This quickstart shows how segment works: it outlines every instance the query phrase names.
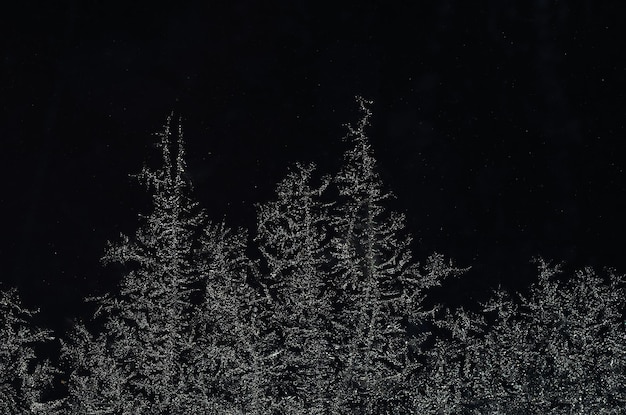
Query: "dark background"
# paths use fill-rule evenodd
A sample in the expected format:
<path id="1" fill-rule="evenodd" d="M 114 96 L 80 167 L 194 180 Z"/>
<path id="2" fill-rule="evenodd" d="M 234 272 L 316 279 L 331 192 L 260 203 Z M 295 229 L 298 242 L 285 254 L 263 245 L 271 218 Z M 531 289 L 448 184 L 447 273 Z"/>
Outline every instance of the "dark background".
<path id="1" fill-rule="evenodd" d="M 0 280 L 5 288 L 16 285 L 28 306 L 41 308 L 42 323 L 57 329 L 88 309 L 80 304 L 83 296 L 101 293 L 115 285 L 121 275 L 98 265 L 106 240 L 136 231 L 138 212 L 147 212 L 149 200 L 142 188 L 127 177 L 147 161 L 158 161 L 154 135 L 172 110 L 183 116 L 190 171 L 198 198 L 211 217 L 234 226 L 254 226 L 254 203 L 267 201 L 290 162 L 315 161 L 323 172 L 332 173 L 340 167 L 345 124 L 359 120 L 355 94 L 375 101 L 370 136 L 386 187 L 397 195 L 392 207 L 406 213 L 418 260 L 437 250 L 464 266 L 474 267 L 462 279 L 451 281 L 437 294 L 450 305 L 484 298 L 495 284 L 522 290 L 536 277 L 529 258 L 539 255 L 577 267 L 585 266 L 626 268 L 622 242 L 626 232 L 624 162 L 624 133 L 626 73 L 624 15 L 619 2 L 501 1 L 371 2 L 335 2 L 331 9 L 306 1 L 258 2 L 233 0 L 205 6 L 155 2 L 148 7 L 92 1 L 49 2 L 3 11 L 0 32 L 0 125 L 1 211 Z"/>

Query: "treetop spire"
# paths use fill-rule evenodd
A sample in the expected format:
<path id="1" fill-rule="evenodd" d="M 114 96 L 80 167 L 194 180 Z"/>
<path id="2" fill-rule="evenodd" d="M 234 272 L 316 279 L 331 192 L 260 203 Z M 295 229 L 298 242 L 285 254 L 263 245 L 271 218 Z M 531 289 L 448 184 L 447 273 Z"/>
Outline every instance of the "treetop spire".
<path id="1" fill-rule="evenodd" d="M 369 121 L 371 117 L 372 113 L 370 107 L 373 103 L 373 100 L 368 100 L 358 95 L 355 98 L 362 116 L 358 123 L 354 126 L 351 124 L 344 124 L 348 129 L 348 135 L 344 138 L 353 137 L 358 141 L 366 140 L 365 132 L 365 128 L 369 125 Z"/>

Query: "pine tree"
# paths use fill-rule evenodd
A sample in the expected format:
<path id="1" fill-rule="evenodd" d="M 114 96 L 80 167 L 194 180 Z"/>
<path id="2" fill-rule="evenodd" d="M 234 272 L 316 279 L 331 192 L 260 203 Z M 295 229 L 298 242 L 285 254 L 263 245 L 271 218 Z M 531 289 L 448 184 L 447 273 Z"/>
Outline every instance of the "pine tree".
<path id="1" fill-rule="evenodd" d="M 277 377 L 272 381 L 279 386 L 282 399 L 292 413 L 327 414 L 327 408 L 332 368 L 332 358 L 329 342 L 329 326 L 332 306 L 327 284 L 330 268 L 328 258 L 329 241 L 328 230 L 330 222 L 327 205 L 321 201 L 321 196 L 330 181 L 325 177 L 321 186 L 313 187 L 310 182 L 315 166 L 297 164 L 277 186 L 275 200 L 259 206 L 257 218 L 257 235 L 255 239 L 262 254 L 267 274 L 264 279 L 272 293 L 272 323 L 280 337 Z"/>
<path id="2" fill-rule="evenodd" d="M 462 272 L 444 262 L 440 255 L 432 255 L 422 273 L 413 261 L 409 248 L 412 239 L 406 235 L 403 215 L 395 212 L 387 212 L 383 203 L 392 195 L 383 191 L 370 143 L 365 133 L 371 114 L 368 101 L 357 97 L 363 117 L 356 126 L 348 126 L 349 132 L 347 137 L 351 146 L 344 156 L 344 166 L 334 180 L 340 194 L 333 222 L 334 289 L 337 294 L 334 335 L 334 342 L 340 362 L 333 400 L 334 413 L 395 413 L 406 410 L 411 392 L 407 386 L 408 378 L 416 369 L 416 362 L 409 359 L 410 351 L 407 323 L 419 324 L 426 314 L 421 310 L 424 290 L 440 283 L 442 279 Z M 419 346 L 419 341 L 411 343 Z"/>
<path id="3" fill-rule="evenodd" d="M 42 344 L 54 339 L 50 332 L 35 327 L 32 322 L 34 312 L 23 307 L 15 290 L 0 291 L 0 414 L 27 415 L 45 413 L 52 407 L 52 402 L 42 402 L 43 394 L 51 385 L 52 376 L 57 371 L 46 361 L 39 364 L 34 348 L 38 344 Z"/>
<path id="4" fill-rule="evenodd" d="M 100 350 L 105 347 L 116 367 L 115 378 L 106 381 L 122 382 L 117 387 L 120 402 L 124 402 L 122 414 L 160 414 L 167 415 L 183 413 L 182 402 L 189 393 L 190 386 L 181 369 L 181 360 L 190 348 L 189 340 L 190 287 L 198 278 L 193 256 L 194 240 L 202 225 L 203 214 L 189 197 L 190 185 L 185 178 L 184 146 L 180 124 L 178 128 L 177 151 L 174 156 L 171 151 L 171 115 L 159 137 L 163 166 L 155 171 L 145 167 L 137 178 L 152 191 L 153 212 L 146 216 L 141 216 L 142 224 L 132 239 L 122 234 L 120 242 L 108 244 L 103 260 L 104 264 L 117 263 L 127 270 L 121 281 L 118 293 L 100 298 L 101 312 L 106 320 L 103 336 L 94 344 L 76 350 L 81 360 L 80 350 Z M 101 361 L 94 367 L 76 367 L 75 371 L 87 370 L 92 377 L 100 377 Z M 75 395 L 73 406 L 80 407 L 86 404 L 81 400 L 86 396 L 93 400 L 90 393 L 86 395 Z M 99 381 L 93 379 L 87 384 L 96 386 Z M 76 375 L 70 379 L 80 379 Z"/>

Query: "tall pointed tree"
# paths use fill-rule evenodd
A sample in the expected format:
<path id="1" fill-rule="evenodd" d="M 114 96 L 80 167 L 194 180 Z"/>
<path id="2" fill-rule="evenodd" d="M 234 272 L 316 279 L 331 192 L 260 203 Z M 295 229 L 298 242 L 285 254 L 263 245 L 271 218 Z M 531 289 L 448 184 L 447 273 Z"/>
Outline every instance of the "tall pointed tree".
<path id="1" fill-rule="evenodd" d="M 317 414 L 328 413 L 328 397 L 331 386 L 332 358 L 329 342 L 329 327 L 332 309 L 328 280 L 330 268 L 328 261 L 330 219 L 327 206 L 320 198 L 330 181 L 325 177 L 321 186 L 313 186 L 311 182 L 314 166 L 297 164 L 277 186 L 275 199 L 259 206 L 257 217 L 257 235 L 255 239 L 262 254 L 266 270 L 265 280 L 272 294 L 272 322 L 280 338 L 280 366 L 273 381 L 279 385 L 282 398 L 293 413 L 304 413 Z"/>
<path id="2" fill-rule="evenodd" d="M 422 316 L 420 309 L 423 291 L 431 286 L 439 284 L 442 279 L 459 271 L 448 265 L 437 255 L 433 256 L 426 267 L 426 273 L 421 272 L 413 261 L 409 248 L 411 238 L 405 234 L 404 215 L 386 210 L 385 202 L 391 195 L 383 190 L 370 143 L 365 132 L 371 116 L 370 102 L 358 97 L 358 102 L 363 116 L 356 126 L 348 126 L 349 132 L 347 138 L 351 146 L 344 156 L 344 164 L 335 181 L 339 191 L 339 201 L 334 217 L 333 255 L 336 261 L 334 272 L 334 285 L 337 295 L 335 342 L 341 362 L 336 390 L 340 391 L 333 399 L 334 413 L 347 413 L 352 412 L 368 414 L 402 411 L 408 400 L 407 376 L 414 368 L 414 362 L 408 361 L 409 347 L 406 327 L 408 320 L 418 321 Z"/>
<path id="3" fill-rule="evenodd" d="M 119 386 L 119 399 L 124 403 L 123 414 L 168 414 L 181 413 L 180 404 L 188 392 L 189 385 L 181 370 L 180 361 L 190 347 L 189 341 L 190 287 L 198 278 L 194 261 L 194 240 L 201 227 L 204 216 L 190 196 L 190 184 L 185 177 L 186 169 L 182 131 L 179 123 L 176 142 L 172 142 L 171 115 L 159 137 L 163 165 L 154 171 L 145 166 L 137 178 L 151 190 L 153 210 L 148 216 L 141 216 L 142 223 L 133 238 L 122 235 L 120 241 L 108 244 L 103 260 L 104 264 L 116 263 L 124 267 L 126 271 L 121 280 L 119 292 L 100 298 L 101 308 L 106 320 L 102 341 L 106 344 L 106 351 L 117 366 L 115 380 L 123 382 Z M 75 405 L 80 406 L 82 397 L 77 394 Z M 176 152 L 171 151 L 175 144 Z"/>

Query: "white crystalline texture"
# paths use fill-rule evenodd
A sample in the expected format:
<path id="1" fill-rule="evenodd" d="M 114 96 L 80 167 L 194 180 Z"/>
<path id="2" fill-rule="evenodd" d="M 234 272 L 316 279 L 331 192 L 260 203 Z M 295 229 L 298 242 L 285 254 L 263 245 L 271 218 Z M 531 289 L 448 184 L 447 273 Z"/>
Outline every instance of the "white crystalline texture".
<path id="1" fill-rule="evenodd" d="M 53 340 L 49 332 L 32 326 L 32 317 L 34 312 L 24 308 L 15 290 L 0 291 L 0 413 L 20 415 L 45 413 L 49 405 L 42 400 L 42 392 L 49 387 L 55 370 L 48 362 L 38 363 L 34 345 L 43 344 Z"/>
<path id="2" fill-rule="evenodd" d="M 160 136 L 161 166 L 155 170 L 146 167 L 136 176 L 152 195 L 152 207 L 133 236 L 124 235 L 107 245 L 102 264 L 117 264 L 122 273 L 117 291 L 92 299 L 98 307 L 93 323 L 78 323 L 60 344 L 67 396 L 54 402 L 43 402 L 41 394 L 55 369 L 37 362 L 32 345 L 50 339 L 48 333 L 33 328 L 13 292 L 0 295 L 0 413 L 65 415 L 316 414 L 626 414 L 626 339 L 623 315 L 626 298 L 623 278 L 608 270 L 604 279 L 588 268 L 566 280 L 543 260 L 538 260 L 539 278 L 526 296 L 510 296 L 500 289 L 477 311 L 424 305 L 428 290 L 465 271 L 435 252 L 420 265 L 412 258 L 404 216 L 387 208 L 389 197 L 377 172 L 373 149 L 365 132 L 371 117 L 368 100 L 357 98 L 363 118 L 348 130 L 343 166 L 335 176 L 319 176 L 314 165 L 295 164 L 277 186 L 273 199 L 257 206 L 257 227 L 250 239 L 247 232 L 209 221 L 192 197 L 192 184 L 187 180 L 182 128 L 173 129 L 171 116 Z"/>

